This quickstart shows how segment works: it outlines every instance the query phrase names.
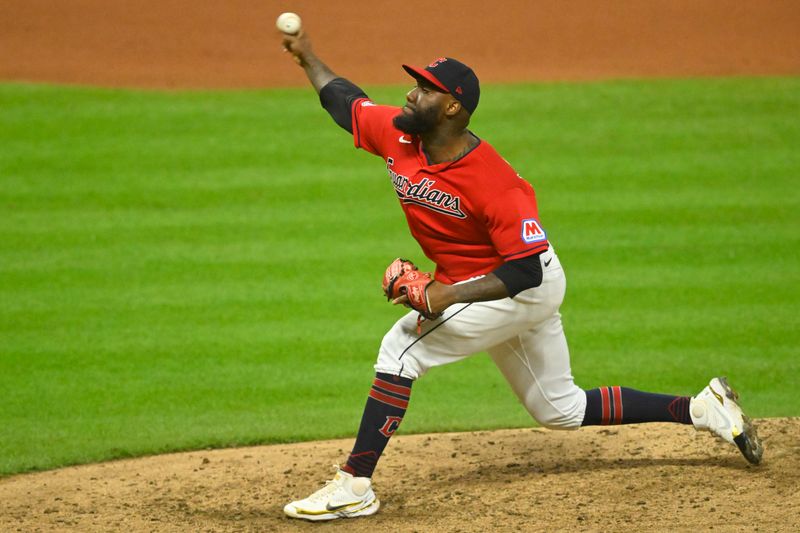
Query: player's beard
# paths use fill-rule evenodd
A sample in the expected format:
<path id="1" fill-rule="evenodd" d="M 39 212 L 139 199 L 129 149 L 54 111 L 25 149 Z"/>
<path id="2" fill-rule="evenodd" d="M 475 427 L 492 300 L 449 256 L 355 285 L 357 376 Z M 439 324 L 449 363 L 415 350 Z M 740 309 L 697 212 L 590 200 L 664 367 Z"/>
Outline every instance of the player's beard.
<path id="1" fill-rule="evenodd" d="M 437 109 L 434 107 L 429 107 L 421 111 L 415 109 L 409 113 L 402 111 L 398 115 L 393 118 L 393 125 L 399 130 L 407 134 L 415 135 L 422 134 L 432 131 L 437 125 Z"/>

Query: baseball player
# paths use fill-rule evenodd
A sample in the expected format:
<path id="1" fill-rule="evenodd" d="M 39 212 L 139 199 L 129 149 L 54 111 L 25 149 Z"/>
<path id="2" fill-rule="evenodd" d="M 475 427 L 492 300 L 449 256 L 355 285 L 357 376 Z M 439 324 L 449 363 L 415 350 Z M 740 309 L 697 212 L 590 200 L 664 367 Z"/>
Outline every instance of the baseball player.
<path id="1" fill-rule="evenodd" d="M 695 397 L 654 394 L 616 386 L 583 391 L 572 380 L 568 348 L 559 312 L 566 286 L 564 271 L 539 217 L 534 189 L 485 141 L 467 129 L 481 96 L 478 78 L 468 66 L 452 58 L 440 57 L 424 68 L 402 65 L 415 82 L 401 108 L 375 104 L 359 87 L 332 72 L 313 52 L 308 36 L 302 29 L 298 35 L 284 35 L 283 46 L 303 69 L 319 95 L 322 106 L 340 127 L 352 134 L 355 146 L 381 157 L 412 234 L 427 257 L 437 264 L 434 277 L 421 272 L 409 261 L 398 259 L 388 267 L 382 284 L 390 301 L 413 308 L 395 323 L 382 340 L 375 366 L 376 372 L 352 452 L 330 482 L 306 498 L 286 504 L 287 516 L 316 521 L 372 515 L 381 506 L 370 481 L 384 448 L 401 423 L 409 401 L 413 382 L 432 367 L 460 360 L 474 353 L 487 351 L 531 416 L 548 429 L 575 429 L 586 425 L 673 422 L 705 429 L 736 446 L 750 463 L 759 464 L 763 449 L 755 428 L 737 403 L 737 396 L 724 378 L 715 378 Z"/>

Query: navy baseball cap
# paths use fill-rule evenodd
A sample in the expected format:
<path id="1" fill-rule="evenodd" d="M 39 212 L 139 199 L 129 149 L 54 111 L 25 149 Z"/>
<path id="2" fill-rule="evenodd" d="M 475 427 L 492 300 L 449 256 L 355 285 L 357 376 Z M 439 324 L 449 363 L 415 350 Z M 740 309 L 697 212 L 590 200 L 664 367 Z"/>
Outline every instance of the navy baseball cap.
<path id="1" fill-rule="evenodd" d="M 476 110 L 479 101 L 480 91 L 478 78 L 470 67 L 452 58 L 442 57 L 437 59 L 423 69 L 407 65 L 401 65 L 412 77 L 424 79 L 443 91 L 450 94 L 461 103 L 464 108 L 471 114 Z"/>

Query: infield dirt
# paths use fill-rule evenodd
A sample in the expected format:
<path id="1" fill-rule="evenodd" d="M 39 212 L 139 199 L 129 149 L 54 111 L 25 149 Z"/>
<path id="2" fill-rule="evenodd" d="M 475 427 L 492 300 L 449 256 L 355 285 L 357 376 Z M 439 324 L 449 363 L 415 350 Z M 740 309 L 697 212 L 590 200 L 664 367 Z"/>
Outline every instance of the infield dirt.
<path id="1" fill-rule="evenodd" d="M 758 424 L 766 449 L 763 465 L 751 467 L 733 447 L 688 426 L 665 424 L 587 428 L 572 432 L 532 429 L 394 437 L 374 477 L 375 491 L 384 504 L 376 516 L 314 524 L 284 517 L 282 507 L 291 500 L 307 496 L 333 474 L 331 464 L 344 459 L 353 441 L 341 440 L 175 454 L 75 467 L 0 480 L 0 531 L 327 531 L 372 532 L 378 530 L 409 532 L 546 531 L 799 531 L 800 523 L 800 419 L 762 419 Z"/>
<path id="2" fill-rule="evenodd" d="M 222 2 L 183 0 L 69 1 L 3 0 L 0 11 L 0 79 L 77 83 L 91 85 L 168 88 L 306 86 L 302 71 L 282 53 L 274 18 L 283 11 L 299 12 L 320 56 L 337 72 L 360 84 L 408 83 L 401 63 L 425 64 L 444 54 L 472 65 L 482 82 L 546 80 L 575 80 L 663 76 L 800 75 L 800 4 L 795 0 L 702 0 L 615 0 L 609 3 L 592 0 L 506 0 L 499 2 L 441 0 L 423 4 L 388 0 L 327 2 L 316 0 L 229 0 Z"/>
<path id="3" fill-rule="evenodd" d="M 285 518 L 280 508 L 290 500 L 306 496 L 332 475 L 330 464 L 343 461 L 353 441 L 347 440 L 174 454 L 61 469 L 0 479 L 0 531 L 375 531 L 642 531 L 800 531 L 800 418 L 759 421 L 766 448 L 764 465 L 750 467 L 733 448 L 684 426 L 659 424 L 559 432 L 536 429 L 394 437 L 373 481 L 384 506 L 376 517 L 314 525 Z M 720 0 L 530 2 L 525 0 L 492 3 L 443 1 L 421 7 L 399 2 L 232 0 L 226 3 L 185 0 L 107 2 L 99 0 L 61 2 L 6 0 L 0 8 L 0 79 L 157 88 L 210 87 L 263 87 L 307 84 L 300 70 L 280 51 L 279 38 L 272 28 L 275 15 L 288 9 L 302 14 L 317 50 L 336 70 L 360 83 L 404 83 L 401 62 L 424 63 L 443 53 L 469 61 L 485 82 L 665 76 L 800 75 L 800 8 L 795 0 L 751 2 Z"/>

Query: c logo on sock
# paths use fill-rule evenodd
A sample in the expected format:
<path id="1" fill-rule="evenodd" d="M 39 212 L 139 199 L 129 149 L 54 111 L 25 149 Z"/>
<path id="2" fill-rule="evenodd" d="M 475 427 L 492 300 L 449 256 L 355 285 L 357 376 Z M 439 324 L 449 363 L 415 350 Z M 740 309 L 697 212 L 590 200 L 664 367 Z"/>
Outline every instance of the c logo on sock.
<path id="1" fill-rule="evenodd" d="M 393 435 L 399 426 L 401 421 L 402 421 L 402 417 L 394 416 L 387 416 L 386 421 L 379 431 L 382 434 L 389 439 Z"/>

